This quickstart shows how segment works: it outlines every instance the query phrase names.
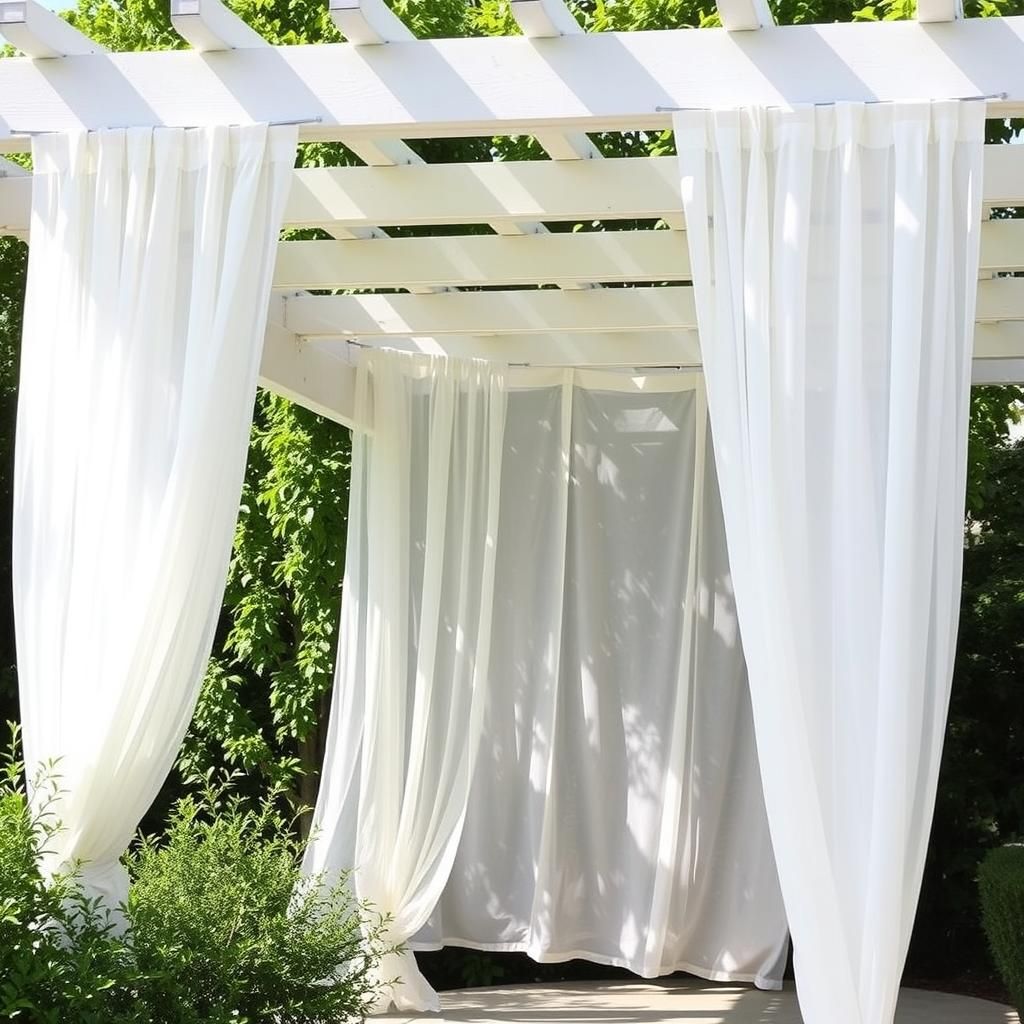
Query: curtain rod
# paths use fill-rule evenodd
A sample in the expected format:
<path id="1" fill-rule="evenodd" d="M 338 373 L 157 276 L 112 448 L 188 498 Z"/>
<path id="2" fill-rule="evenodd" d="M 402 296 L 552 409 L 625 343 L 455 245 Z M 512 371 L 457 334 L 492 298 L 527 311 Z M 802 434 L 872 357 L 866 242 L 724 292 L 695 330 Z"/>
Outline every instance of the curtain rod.
<path id="1" fill-rule="evenodd" d="M 265 123 L 269 126 L 280 126 L 301 125 L 322 123 L 323 119 L 319 116 L 265 122 L 233 123 L 224 127 L 241 127 L 259 123 Z M 211 127 L 215 125 L 180 125 L 170 126 L 156 125 L 152 126 L 142 125 L 119 125 L 115 126 L 107 126 L 101 129 L 88 129 L 88 131 L 113 130 L 126 130 L 138 127 L 171 127 L 189 130 L 205 127 Z M 10 128 L 10 135 L 29 136 L 37 136 L 49 134 L 60 134 L 54 130 L 34 130 Z"/>
<path id="2" fill-rule="evenodd" d="M 861 102 L 867 105 L 892 104 L 903 102 L 926 102 L 921 100 L 890 100 L 870 99 L 861 101 L 855 100 L 842 100 L 820 101 L 807 104 L 794 104 L 799 106 L 806 105 L 817 107 L 825 107 L 832 106 L 847 102 Z M 1006 100 L 1010 95 L 1006 92 L 943 98 L 948 100 L 971 101 Z M 691 107 L 663 106 L 655 106 L 655 112 L 659 113 L 709 110 L 713 108 L 695 106 Z M 768 105 L 768 109 L 785 109 L 782 104 Z"/>

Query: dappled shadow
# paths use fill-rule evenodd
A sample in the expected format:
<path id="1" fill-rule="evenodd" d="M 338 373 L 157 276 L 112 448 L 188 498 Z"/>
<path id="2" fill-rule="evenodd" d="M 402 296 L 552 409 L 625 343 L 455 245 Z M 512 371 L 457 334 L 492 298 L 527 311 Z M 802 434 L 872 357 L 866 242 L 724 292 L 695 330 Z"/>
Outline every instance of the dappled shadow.
<path id="1" fill-rule="evenodd" d="M 690 1024 L 802 1024 L 795 992 L 791 988 L 781 992 L 763 992 L 736 985 L 709 985 L 687 981 L 637 984 L 573 984 L 542 986 L 514 986 L 443 993 L 441 1015 L 390 1016 L 386 1020 L 439 1020 L 471 1024 L 541 1024 L 548 1021 L 569 1024 L 658 1024 L 681 1020 Z M 1016 1015 L 1007 1008 L 980 1000 L 938 993 L 903 990 L 895 1024 L 1016 1024 Z"/>

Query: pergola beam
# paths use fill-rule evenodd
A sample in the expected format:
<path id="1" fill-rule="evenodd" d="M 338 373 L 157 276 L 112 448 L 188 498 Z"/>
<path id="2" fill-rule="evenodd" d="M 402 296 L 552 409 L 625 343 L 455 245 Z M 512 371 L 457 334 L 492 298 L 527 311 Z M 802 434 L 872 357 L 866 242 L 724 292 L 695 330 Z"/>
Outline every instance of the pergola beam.
<path id="1" fill-rule="evenodd" d="M 291 226 L 312 226 L 385 224 L 419 226 L 527 221 L 656 220 L 681 216 L 677 160 L 672 157 L 572 161 L 501 162 L 384 168 L 324 168 L 297 171 L 288 202 L 285 221 Z M 1024 205 L 1024 146 L 996 145 L 985 147 L 984 201 L 991 206 Z"/>
<path id="2" fill-rule="evenodd" d="M 511 236 L 451 236 L 381 240 L 371 244 L 343 241 L 286 242 L 279 244 L 273 285 L 280 289 L 395 289 L 451 286 L 465 288 L 491 285 L 530 286 L 546 284 L 572 288 L 588 282 L 651 282 L 689 279 L 689 263 L 685 237 L 680 233 L 661 231 L 564 233 Z"/>
<path id="3" fill-rule="evenodd" d="M 581 33 L 581 28 L 563 0 L 511 0 L 511 11 L 524 36 L 531 38 L 548 38 Z"/>
<path id="4" fill-rule="evenodd" d="M 421 40 L 366 47 L 347 44 L 247 48 L 208 54 L 177 51 L 70 56 L 44 65 L 18 59 L 0 61 L 0 120 L 14 133 L 143 124 L 184 126 L 262 121 L 306 121 L 303 139 L 392 136 L 397 138 L 524 134 L 547 130 L 587 132 L 661 130 L 671 125 L 671 108 L 864 100 L 927 99 L 999 94 L 988 106 L 993 117 L 1024 113 L 1024 17 L 964 19 L 954 24 L 923 25 L 917 22 L 845 23 L 775 27 L 769 32 L 729 32 L 720 29 L 566 35 L 525 44 L 521 37 Z M 5 139 L 6 148 L 26 148 L 28 139 Z"/>
<path id="5" fill-rule="evenodd" d="M 263 47 L 269 45 L 266 40 L 219 0 L 170 0 L 170 17 L 175 30 L 198 52 L 211 52 L 250 47 Z"/>
<path id="6" fill-rule="evenodd" d="M 929 24 L 944 22 L 950 22 L 963 17 L 963 0 L 917 0 L 917 20 L 922 23 Z"/>
<path id="7" fill-rule="evenodd" d="M 95 54 L 104 53 L 106 49 L 74 28 L 67 22 L 35 0 L 0 0 L 0 34 L 12 45 L 30 58 L 57 58 L 72 55 Z M 4 117 L 0 110 L 0 123 Z"/>
<path id="8" fill-rule="evenodd" d="M 655 367 L 678 366 L 698 368 L 701 360 L 697 332 L 618 334 L 534 335 L 486 338 L 456 335 L 433 338 L 387 338 L 387 346 L 408 351 L 490 359 L 511 364 Z M 298 339 L 279 324 L 273 322 L 268 326 L 260 374 L 260 385 L 341 424 L 352 426 L 354 413 L 355 368 L 350 364 L 351 348 L 347 342 L 332 341 L 310 342 Z M 996 325 L 981 324 L 976 328 L 972 380 L 974 384 L 1024 383 L 1024 323 L 1007 323 Z"/>
<path id="9" fill-rule="evenodd" d="M 727 31 L 733 32 L 754 30 L 775 24 L 773 15 L 769 6 L 767 0 L 716 0 L 716 5 L 722 25 Z"/>
<path id="10" fill-rule="evenodd" d="M 385 43 L 409 41 L 416 37 L 382 0 L 329 0 L 329 10 L 332 19 L 344 37 L 351 43 L 357 45 L 376 45 Z"/>
<path id="11" fill-rule="evenodd" d="M 507 237 L 481 235 L 383 239 L 370 244 L 360 241 L 308 241 L 286 242 L 279 244 L 273 285 L 281 290 L 388 289 L 430 290 L 494 286 L 525 287 L 548 285 L 571 288 L 590 282 L 634 284 L 691 280 L 686 238 L 682 232 L 644 230 L 564 233 Z M 1020 220 L 986 221 L 982 227 L 980 268 L 984 275 L 1024 270 L 1024 221 Z"/>
<path id="12" fill-rule="evenodd" d="M 313 168 L 296 170 L 285 213 L 285 227 L 322 227 L 331 232 L 343 227 L 362 229 L 385 225 L 419 226 L 473 224 L 513 225 L 518 222 L 574 222 L 681 218 L 677 160 L 671 157 L 623 158 L 588 161 L 539 161 L 376 167 Z M 982 197 L 988 206 L 1024 206 L 1024 145 L 987 145 Z M 0 211 L 5 211 L 7 224 L 27 229 L 30 208 L 30 187 L 22 181 L 0 179 Z"/>
<path id="13" fill-rule="evenodd" d="M 258 381 L 261 386 L 318 414 L 351 427 L 354 404 L 354 371 L 344 358 L 327 347 L 301 341 L 279 323 L 270 318 L 266 330 Z"/>
<path id="14" fill-rule="evenodd" d="M 393 294 L 312 296 L 298 295 L 284 300 L 283 324 L 299 337 L 346 337 L 437 336 L 453 334 L 486 335 L 674 332 L 696 329 L 696 311 L 692 287 L 672 286 L 560 291 L 539 290 L 466 292 L 424 295 Z M 1024 278 L 1003 278 L 979 281 L 976 319 L 980 322 L 1024 321 Z M 1003 353 L 985 353 L 992 358 Z"/>

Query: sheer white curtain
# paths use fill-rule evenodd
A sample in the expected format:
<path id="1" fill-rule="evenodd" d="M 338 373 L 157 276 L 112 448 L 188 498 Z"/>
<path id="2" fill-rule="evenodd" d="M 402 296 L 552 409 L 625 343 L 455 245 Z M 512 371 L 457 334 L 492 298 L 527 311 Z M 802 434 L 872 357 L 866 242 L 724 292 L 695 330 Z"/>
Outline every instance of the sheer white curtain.
<path id="1" fill-rule="evenodd" d="M 276 243 L 296 148 L 295 128 L 251 127 L 194 130 L 148 129 L 38 136 L 34 141 L 33 212 L 17 428 L 13 539 L 14 604 L 25 759 L 30 772 L 53 759 L 63 795 L 54 809 L 65 830 L 51 842 L 50 869 L 81 859 L 87 888 L 113 908 L 127 895 L 127 878 L 118 860 L 170 768 L 192 712 L 219 614 L 244 468 Z"/>
<path id="2" fill-rule="evenodd" d="M 474 425 L 468 413 L 451 427 L 433 420 L 451 401 L 452 377 L 478 391 L 481 417 L 494 382 L 481 366 L 382 353 L 362 357 L 357 418 L 371 433 L 356 433 L 342 629 L 331 728 L 308 872 L 354 868 L 357 893 L 398 917 L 394 936 L 422 949 L 444 944 L 526 951 L 538 961 L 583 957 L 655 976 L 683 969 L 711 978 L 778 986 L 789 945 L 760 786 L 744 663 L 738 636 L 700 377 L 511 368 L 500 373 L 503 412 L 475 422 L 478 436 L 494 449 L 489 461 L 474 468 L 460 431 Z M 443 567 L 446 478 L 490 489 L 487 513 L 472 520 L 448 497 L 448 542 L 494 549 L 485 590 L 474 572 L 435 579 Z M 403 976 L 394 1000 L 408 1009 L 437 1005 L 419 978 L 393 964 L 384 976 Z M 433 651 L 459 641 L 476 661 L 470 710 L 469 678 Z M 411 755 L 423 741 L 434 758 L 418 765 Z M 377 653 L 397 644 L 387 666 Z M 471 778 L 464 772 L 479 747 Z"/>
<path id="3" fill-rule="evenodd" d="M 307 873 L 335 873 L 352 867 L 355 894 L 391 917 L 389 939 L 404 944 L 425 923 L 445 884 L 462 828 L 480 732 L 491 641 L 499 492 L 506 397 L 504 371 L 489 364 L 391 353 L 364 353 L 357 375 L 356 419 L 373 423 L 372 433 L 357 432 L 354 438 L 349 527 L 339 657 L 322 785 L 313 825 L 317 835 L 306 856 Z M 375 1008 L 438 1009 L 437 998 L 408 952 L 385 957 L 379 973 L 388 984 Z"/>
<path id="4" fill-rule="evenodd" d="M 511 370 L 501 494 L 494 639 L 482 742 L 463 836 L 443 898 L 414 945 L 429 948 L 443 944 L 526 952 L 539 962 L 581 958 L 622 966 L 649 978 L 683 970 L 716 980 L 779 986 L 789 947 L 760 786 L 743 655 L 738 636 L 702 381 L 697 374 Z"/>
<path id="5" fill-rule="evenodd" d="M 984 103 L 949 102 L 917 105 L 841 105 L 811 109 L 680 113 L 675 128 L 711 418 L 768 815 L 794 947 L 799 997 L 807 1024 L 889 1024 L 892 1020 L 922 875 L 948 703 L 959 603 L 970 368 L 978 261 Z"/>

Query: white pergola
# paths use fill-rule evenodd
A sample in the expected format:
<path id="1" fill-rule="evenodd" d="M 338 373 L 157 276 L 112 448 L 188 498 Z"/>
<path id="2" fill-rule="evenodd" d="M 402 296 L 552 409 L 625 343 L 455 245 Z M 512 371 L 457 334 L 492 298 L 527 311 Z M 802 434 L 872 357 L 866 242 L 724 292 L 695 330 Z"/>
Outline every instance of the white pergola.
<path id="1" fill-rule="evenodd" d="M 381 0 L 329 0 L 345 44 L 271 47 L 217 0 L 171 0 L 172 22 L 191 50 L 109 54 L 33 0 L 0 0 L 0 32 L 26 56 L 0 60 L 0 153 L 37 151 L 39 179 L 0 156 L 0 232 L 37 233 L 30 266 L 19 412 L 13 574 L 28 763 L 72 752 L 69 806 L 80 826 L 59 856 L 87 861 L 92 887 L 114 907 L 128 885 L 119 857 L 166 774 L 192 711 L 220 603 L 249 436 L 257 361 L 262 385 L 357 431 L 339 665 L 312 873 L 355 865 L 356 893 L 389 914 L 396 944 L 415 940 L 444 895 L 472 797 L 486 701 L 533 688 L 503 719 L 525 723 L 519 790 L 539 799 L 538 846 L 513 854 L 502 888 L 522 898 L 530 941 L 454 934 L 471 946 L 562 951 L 533 925 L 559 888 L 557 831 L 566 807 L 602 808 L 566 836 L 606 856 L 591 874 L 632 880 L 618 924 L 572 920 L 567 948 L 614 931 L 615 946 L 581 952 L 652 977 L 684 968 L 717 979 L 780 985 L 787 926 L 793 932 L 802 1011 L 815 1024 L 891 1024 L 925 859 L 953 667 L 961 563 L 969 382 L 1024 382 L 1024 223 L 992 212 L 1024 206 L 1024 145 L 982 146 L 984 119 L 1024 116 L 1024 18 L 963 19 L 956 0 L 919 0 L 916 21 L 776 27 L 763 0 L 717 0 L 724 29 L 584 35 L 563 0 L 509 0 L 522 36 L 417 41 Z M 647 749 L 660 777 L 616 818 L 607 778 L 575 769 L 603 747 L 588 710 L 559 732 L 560 686 L 597 700 L 601 682 L 647 732 L 608 740 L 607 749 Z M 406 140 L 532 135 L 550 159 L 426 164 Z M 676 893 L 699 847 L 704 794 L 724 845 L 705 857 L 734 871 L 727 884 Z M 675 126 L 681 155 L 603 159 L 591 135 L 663 132 Z M 676 897 L 722 911 L 728 937 L 703 920 L 696 960 L 672 932 Z M 293 169 L 298 141 L 342 141 L 366 166 Z M 381 976 L 404 980 L 407 1007 L 431 1007 L 433 995 L 408 953 L 388 953 Z M 501 841 L 492 797 L 471 832 Z M 328 240 L 278 242 L 281 226 L 323 230 Z M 733 933 L 757 923 L 750 949 L 733 951 Z M 125 137 L 127 128 L 213 128 Z M 554 749 L 576 744 L 563 782 Z M 367 347 L 480 358 L 432 360 Z M 210 138 L 198 168 L 187 145 Z"/>
<path id="2" fill-rule="evenodd" d="M 26 151 L 33 133 L 139 125 L 194 126 L 218 123 L 299 122 L 301 141 L 342 141 L 367 166 L 295 170 L 284 226 L 324 229 L 334 240 L 280 242 L 261 375 L 261 384 L 341 423 L 351 420 L 351 342 L 553 365 L 699 366 L 700 355 L 674 157 L 602 158 L 587 133 L 665 130 L 675 108 L 986 96 L 991 118 L 1024 115 L 1024 18 L 962 19 L 955 0 L 920 0 L 917 22 L 776 26 L 763 1 L 718 0 L 723 29 L 584 35 L 561 0 L 510 0 L 523 37 L 417 40 L 380 0 L 331 0 L 331 12 L 347 44 L 272 47 L 217 0 L 171 0 L 173 24 L 192 50 L 110 54 L 33 0 L 0 0 L 0 33 L 27 56 L 0 61 L 0 152 Z M 993 220 L 984 223 L 975 338 L 974 382 L 1024 381 L 1024 278 L 1024 220 Z M 403 139 L 532 134 L 551 160 L 426 165 Z M 985 210 L 1024 205 L 1024 146 L 988 146 L 985 156 Z M 28 235 L 31 177 L 0 156 L 0 232 Z M 549 232 L 546 223 L 656 221 L 660 230 Z M 391 227 L 446 227 L 444 235 L 409 238 L 388 237 Z M 490 224 L 493 234 L 451 234 L 451 226 Z M 315 294 L 356 289 L 360 294 Z"/>

